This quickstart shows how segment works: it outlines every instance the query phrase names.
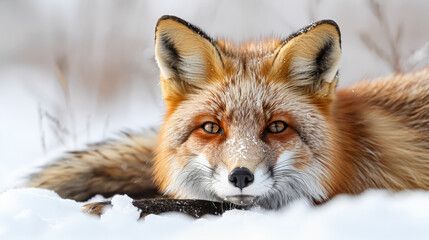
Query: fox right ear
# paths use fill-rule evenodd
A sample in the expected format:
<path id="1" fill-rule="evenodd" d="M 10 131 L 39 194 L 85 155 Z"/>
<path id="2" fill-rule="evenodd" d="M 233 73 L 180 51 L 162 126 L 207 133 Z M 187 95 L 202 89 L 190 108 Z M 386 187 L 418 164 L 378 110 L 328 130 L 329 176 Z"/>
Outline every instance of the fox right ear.
<path id="1" fill-rule="evenodd" d="M 167 108 L 171 101 L 177 102 L 184 98 L 186 94 L 196 90 L 204 88 L 210 78 L 211 82 L 221 75 L 223 65 L 220 51 L 217 48 L 213 40 L 200 29 L 181 19 L 173 16 L 166 15 L 159 19 L 156 27 L 155 38 L 155 50 L 157 62 L 161 72 L 161 84 L 164 98 L 167 102 Z"/>
<path id="2" fill-rule="evenodd" d="M 314 23 L 302 29 L 289 37 L 278 51 L 272 65 L 272 72 L 276 77 L 274 78 L 284 81 L 288 81 L 288 83 L 302 90 L 306 93 L 322 99 L 329 99 L 333 97 L 337 83 L 337 74 L 339 63 L 341 56 L 341 43 L 340 32 L 337 24 L 331 20 L 324 20 Z"/>

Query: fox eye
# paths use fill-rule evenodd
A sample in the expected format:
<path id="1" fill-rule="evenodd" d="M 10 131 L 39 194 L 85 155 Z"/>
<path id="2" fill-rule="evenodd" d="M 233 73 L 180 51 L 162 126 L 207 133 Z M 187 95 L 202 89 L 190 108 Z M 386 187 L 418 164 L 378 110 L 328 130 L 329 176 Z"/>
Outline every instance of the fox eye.
<path id="1" fill-rule="evenodd" d="M 211 122 L 206 122 L 204 123 L 203 123 L 201 127 L 206 133 L 213 134 L 220 133 L 221 131 L 221 129 L 219 125 L 215 123 Z"/>
<path id="2" fill-rule="evenodd" d="M 271 123 L 270 123 L 267 128 L 267 132 L 272 133 L 280 133 L 284 131 L 287 127 L 287 124 L 285 122 L 281 121 L 275 121 Z"/>

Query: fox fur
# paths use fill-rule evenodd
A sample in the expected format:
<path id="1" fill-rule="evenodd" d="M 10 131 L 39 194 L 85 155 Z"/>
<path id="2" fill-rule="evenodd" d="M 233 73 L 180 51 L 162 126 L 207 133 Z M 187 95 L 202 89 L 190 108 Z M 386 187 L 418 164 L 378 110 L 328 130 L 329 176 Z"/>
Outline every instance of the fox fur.
<path id="1" fill-rule="evenodd" d="M 358 194 L 370 188 L 397 191 L 409 189 L 429 189 L 429 67 L 417 73 L 398 74 L 361 83 L 336 91 L 341 50 L 341 35 L 337 24 L 330 20 L 323 20 L 310 25 L 284 39 L 271 39 L 257 42 L 253 41 L 237 45 L 231 42 L 210 37 L 200 29 L 175 16 L 163 16 L 158 21 L 155 33 L 155 50 L 161 78 L 161 86 L 166 105 L 165 117 L 160 131 L 155 134 L 129 134 L 121 141 L 106 142 L 91 146 L 87 150 L 69 153 L 57 161 L 47 165 L 29 178 L 27 186 L 51 189 L 63 197 L 83 201 L 97 194 L 107 196 L 123 193 L 136 197 L 147 197 L 162 194 L 169 197 L 229 201 L 236 204 L 256 204 L 268 209 L 277 209 L 296 199 L 305 198 L 316 203 L 324 202 L 339 194 Z M 229 178 L 236 168 L 246 168 L 252 178 L 246 178 L 246 186 L 239 186 Z"/>

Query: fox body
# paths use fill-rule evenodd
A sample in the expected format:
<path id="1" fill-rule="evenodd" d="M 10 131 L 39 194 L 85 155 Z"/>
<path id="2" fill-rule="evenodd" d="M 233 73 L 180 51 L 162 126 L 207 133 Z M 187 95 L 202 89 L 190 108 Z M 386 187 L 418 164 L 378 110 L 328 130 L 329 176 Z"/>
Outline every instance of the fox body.
<path id="1" fill-rule="evenodd" d="M 174 16 L 163 16 L 157 23 L 155 35 L 156 58 L 161 72 L 161 86 L 166 105 L 165 117 L 160 131 L 155 134 L 128 134 L 124 139 L 97 144 L 83 151 L 69 153 L 31 176 L 27 186 L 53 189 L 63 197 L 84 201 L 97 193 L 107 196 L 123 192 L 137 198 L 161 194 L 177 198 L 190 198 L 227 201 L 241 205 L 255 204 L 270 209 L 282 207 L 294 199 L 305 198 L 317 203 L 323 202 L 338 194 L 357 194 L 369 188 L 387 189 L 395 191 L 407 189 L 429 189 L 429 68 L 416 73 L 401 74 L 365 82 L 337 91 L 338 67 L 341 55 L 340 29 L 333 21 L 325 20 L 314 23 L 284 39 L 274 39 L 237 45 L 220 39 L 214 40 L 196 27 Z"/>

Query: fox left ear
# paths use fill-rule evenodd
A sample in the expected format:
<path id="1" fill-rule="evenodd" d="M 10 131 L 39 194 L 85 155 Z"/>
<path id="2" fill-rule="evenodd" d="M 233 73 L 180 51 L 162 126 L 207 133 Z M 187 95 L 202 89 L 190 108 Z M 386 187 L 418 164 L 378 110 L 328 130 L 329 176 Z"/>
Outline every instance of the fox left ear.
<path id="1" fill-rule="evenodd" d="M 338 68 L 341 56 L 341 41 L 339 27 L 333 20 L 323 20 L 312 24 L 302 29 L 289 37 L 279 49 L 273 61 L 271 71 L 275 79 L 282 81 L 286 81 L 293 86 L 304 90 L 306 93 L 319 98 L 332 98 L 338 80 L 337 77 Z"/>
<path id="2" fill-rule="evenodd" d="M 188 94 L 205 88 L 209 83 L 217 80 L 223 70 L 223 64 L 221 54 L 216 45 L 215 41 L 198 28 L 191 24 L 175 16 L 165 15 L 159 19 L 156 27 L 155 38 L 155 52 L 158 65 L 161 71 L 161 85 L 164 98 L 167 104 L 167 108 L 183 100 Z"/>

